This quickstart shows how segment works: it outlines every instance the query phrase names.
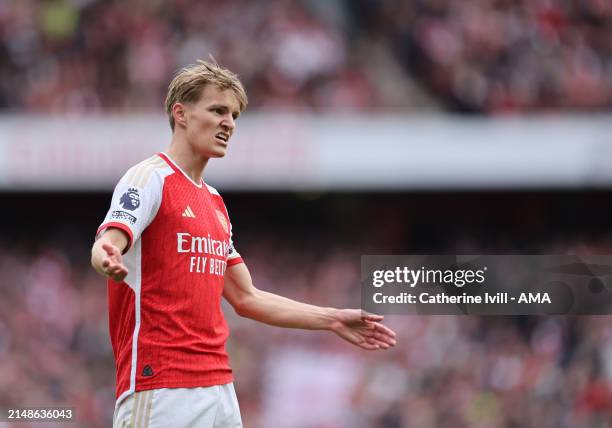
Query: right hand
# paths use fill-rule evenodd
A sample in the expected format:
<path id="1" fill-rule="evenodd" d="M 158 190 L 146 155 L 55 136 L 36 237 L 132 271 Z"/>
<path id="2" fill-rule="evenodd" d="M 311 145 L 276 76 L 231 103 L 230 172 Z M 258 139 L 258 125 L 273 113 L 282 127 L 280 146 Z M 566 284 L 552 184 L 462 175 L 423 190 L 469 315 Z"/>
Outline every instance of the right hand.
<path id="1" fill-rule="evenodd" d="M 110 278 L 116 282 L 122 282 L 128 274 L 128 270 L 123 263 L 121 252 L 118 247 L 110 243 L 101 243 L 98 245 L 94 246 L 92 257 L 92 265 L 99 273 Z"/>

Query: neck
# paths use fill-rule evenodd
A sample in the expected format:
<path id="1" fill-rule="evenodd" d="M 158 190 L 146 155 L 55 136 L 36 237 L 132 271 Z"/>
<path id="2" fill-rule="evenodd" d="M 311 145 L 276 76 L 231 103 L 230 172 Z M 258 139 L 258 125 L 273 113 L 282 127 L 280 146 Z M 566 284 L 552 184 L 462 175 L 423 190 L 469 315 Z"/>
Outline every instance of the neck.
<path id="1" fill-rule="evenodd" d="M 194 151 L 192 147 L 186 141 L 179 138 L 174 134 L 169 148 L 168 148 L 167 153 L 172 159 L 195 183 L 199 183 L 203 175 L 204 170 L 208 162 L 208 158 L 202 156 Z"/>

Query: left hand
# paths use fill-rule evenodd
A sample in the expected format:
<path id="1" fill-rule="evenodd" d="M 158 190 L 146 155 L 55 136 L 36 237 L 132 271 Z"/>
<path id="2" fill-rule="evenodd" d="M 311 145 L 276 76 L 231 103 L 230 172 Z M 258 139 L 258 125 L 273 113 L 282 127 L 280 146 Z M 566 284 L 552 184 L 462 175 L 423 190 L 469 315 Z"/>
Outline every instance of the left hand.
<path id="1" fill-rule="evenodd" d="M 388 349 L 396 344 L 396 335 L 394 331 L 379 322 L 383 320 L 383 316 L 368 313 L 358 309 L 344 309 L 336 311 L 336 319 L 331 328 L 336 334 L 345 340 L 365 350 L 371 350 Z"/>

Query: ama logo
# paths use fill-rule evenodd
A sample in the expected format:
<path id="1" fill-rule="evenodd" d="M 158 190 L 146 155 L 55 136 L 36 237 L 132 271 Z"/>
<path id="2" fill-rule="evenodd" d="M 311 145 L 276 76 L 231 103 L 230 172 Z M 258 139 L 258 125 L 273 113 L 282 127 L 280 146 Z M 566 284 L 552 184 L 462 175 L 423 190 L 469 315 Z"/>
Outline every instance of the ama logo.
<path id="1" fill-rule="evenodd" d="M 121 196 L 120 203 L 123 208 L 127 210 L 134 211 L 139 207 L 140 203 L 139 194 L 137 188 L 129 188 L 128 191 Z"/>

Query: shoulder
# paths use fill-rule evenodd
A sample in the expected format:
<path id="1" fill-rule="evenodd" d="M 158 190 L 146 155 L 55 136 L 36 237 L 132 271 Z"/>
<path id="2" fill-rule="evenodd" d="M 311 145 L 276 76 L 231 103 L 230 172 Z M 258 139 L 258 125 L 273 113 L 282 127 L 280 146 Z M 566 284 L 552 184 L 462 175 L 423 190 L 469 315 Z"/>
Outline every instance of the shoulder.
<path id="1" fill-rule="evenodd" d="M 126 184 L 129 186 L 139 188 L 145 188 L 151 181 L 152 177 L 162 178 L 173 173 L 172 169 L 159 155 L 154 155 L 133 166 L 127 171 L 122 180 Z"/>
<path id="2" fill-rule="evenodd" d="M 213 202 L 221 212 L 223 214 L 229 219 L 229 216 L 228 211 L 222 196 L 220 194 L 215 188 L 205 183 L 204 183 L 210 195 Z"/>
<path id="3" fill-rule="evenodd" d="M 217 189 L 205 183 L 204 183 L 207 189 L 211 196 L 213 201 L 217 206 L 219 208 L 227 215 L 227 209 L 224 202 L 223 198 L 217 190 Z"/>
<path id="4" fill-rule="evenodd" d="M 216 196 L 221 196 L 219 192 L 212 186 L 209 185 L 205 183 L 206 188 L 207 188 L 211 195 Z"/>

